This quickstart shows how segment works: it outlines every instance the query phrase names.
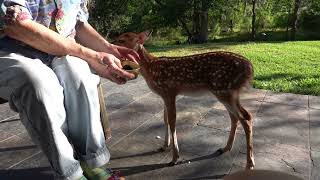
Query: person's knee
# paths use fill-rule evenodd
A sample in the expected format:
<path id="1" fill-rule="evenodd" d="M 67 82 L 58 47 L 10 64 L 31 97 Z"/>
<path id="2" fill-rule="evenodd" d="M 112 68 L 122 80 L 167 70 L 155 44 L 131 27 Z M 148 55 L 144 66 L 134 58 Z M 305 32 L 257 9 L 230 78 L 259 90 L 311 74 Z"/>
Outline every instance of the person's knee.
<path id="1" fill-rule="evenodd" d="M 88 63 L 81 59 L 76 57 L 70 56 L 66 56 L 61 58 L 53 60 L 53 69 L 59 79 L 60 83 L 64 86 L 74 86 L 74 88 L 78 88 L 83 85 L 96 88 L 96 87 L 100 80 L 100 78 L 92 73 L 88 64 Z"/>
<path id="2" fill-rule="evenodd" d="M 33 66 L 32 64 L 20 64 L 19 70 L 17 71 L 17 75 L 20 79 L 19 82 L 21 87 L 16 87 L 16 89 L 22 88 L 24 90 L 31 90 L 35 91 L 35 95 L 39 97 L 43 97 L 45 95 L 44 94 L 52 96 L 63 96 L 63 89 L 60 84 L 56 76 L 50 68 L 43 64 L 44 65 L 37 65 Z"/>
<path id="3" fill-rule="evenodd" d="M 45 65 L 36 63 L 32 64 L 19 63 L 12 69 L 15 73 L 15 77 L 14 80 L 10 80 L 13 82 L 8 83 L 12 92 L 9 96 L 10 104 L 12 109 L 19 112 L 26 108 L 31 108 L 30 106 L 34 105 L 45 104 L 45 102 L 59 101 L 62 105 L 64 96 L 63 93 L 63 89 L 59 82 L 57 78 L 51 69 Z"/>

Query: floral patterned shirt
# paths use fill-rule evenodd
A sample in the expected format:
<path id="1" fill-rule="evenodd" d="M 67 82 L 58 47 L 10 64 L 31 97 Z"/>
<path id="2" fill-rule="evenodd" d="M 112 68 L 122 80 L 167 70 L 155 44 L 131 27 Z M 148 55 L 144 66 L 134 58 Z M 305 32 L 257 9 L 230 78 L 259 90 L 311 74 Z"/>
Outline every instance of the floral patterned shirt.
<path id="1" fill-rule="evenodd" d="M 19 5 L 22 12 L 26 14 L 28 18 L 53 30 L 65 37 L 74 38 L 75 34 L 75 28 L 77 21 L 86 22 L 88 19 L 87 0 L 0 0 L 0 30 L 4 27 L 5 23 L 3 20 L 7 7 L 14 5 Z M 32 48 L 18 41 L 5 36 L 0 34 L 0 50 L 8 50 L 18 52 L 23 52 L 27 50 L 29 55 Z M 34 53 L 38 53 L 38 51 L 34 49 Z"/>

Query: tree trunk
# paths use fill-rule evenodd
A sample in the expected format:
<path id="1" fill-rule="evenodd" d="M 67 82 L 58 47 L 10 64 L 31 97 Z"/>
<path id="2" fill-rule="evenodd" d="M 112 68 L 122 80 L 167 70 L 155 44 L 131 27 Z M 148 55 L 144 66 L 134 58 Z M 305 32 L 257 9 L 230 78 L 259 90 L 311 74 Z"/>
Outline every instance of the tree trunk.
<path id="1" fill-rule="evenodd" d="M 286 41 L 289 41 L 289 33 L 290 21 L 291 23 L 290 19 L 291 20 L 290 16 L 291 18 L 290 13 L 291 15 L 291 10 L 290 9 L 292 8 L 290 8 L 288 14 L 287 20 L 286 31 Z"/>
<path id="2" fill-rule="evenodd" d="M 193 33 L 192 37 L 188 40 L 190 44 L 191 43 L 203 43 L 207 42 L 208 38 L 208 14 L 209 4 L 208 0 L 194 0 L 193 9 Z"/>
<path id="3" fill-rule="evenodd" d="M 193 9 L 193 32 L 194 34 L 198 34 L 199 33 L 200 25 L 200 4 L 199 0 L 194 0 Z"/>
<path id="4" fill-rule="evenodd" d="M 298 20 L 298 16 L 301 2 L 301 0 L 295 0 L 293 15 L 291 29 L 291 40 L 295 40 L 296 38 L 296 33 Z"/>
<path id="5" fill-rule="evenodd" d="M 256 22 L 255 24 L 256 18 L 256 11 L 255 13 L 256 7 L 256 0 L 252 0 L 252 24 L 251 39 L 253 41 L 255 41 L 256 35 L 256 28 L 255 26 Z"/>
<path id="6" fill-rule="evenodd" d="M 202 0 L 202 5 L 200 17 L 200 30 L 199 35 L 200 35 L 199 39 L 200 37 L 200 42 L 204 43 L 207 42 L 208 38 L 208 13 L 209 5 L 208 0 Z"/>
<path id="7" fill-rule="evenodd" d="M 246 14 L 247 10 L 246 12 L 247 4 L 247 0 L 244 0 L 244 17 L 246 17 Z"/>

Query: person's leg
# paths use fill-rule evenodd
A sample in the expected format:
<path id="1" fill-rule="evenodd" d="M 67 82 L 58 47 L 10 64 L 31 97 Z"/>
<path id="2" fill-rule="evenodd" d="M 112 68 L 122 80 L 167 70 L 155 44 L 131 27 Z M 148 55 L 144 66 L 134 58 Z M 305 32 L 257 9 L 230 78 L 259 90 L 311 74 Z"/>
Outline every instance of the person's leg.
<path id="1" fill-rule="evenodd" d="M 92 168 L 100 167 L 106 164 L 110 160 L 110 155 L 105 143 L 105 139 L 102 126 L 100 119 L 100 111 L 97 87 L 100 81 L 100 77 L 92 73 L 87 63 L 79 58 L 71 56 L 67 56 L 59 58 L 55 58 L 52 63 L 52 69 L 56 74 L 64 90 L 66 115 L 67 117 L 68 130 L 71 143 L 74 145 L 74 148 L 80 160 L 86 162 L 87 165 Z"/>
<path id="2" fill-rule="evenodd" d="M 64 106 L 64 100 L 63 89 L 53 71 L 39 60 L 35 59 L 31 59 L 15 54 L 10 54 L 0 51 L 0 97 L 2 97 L 9 100 L 11 107 L 20 113 L 21 120 L 33 139 L 39 144 L 46 155 L 55 173 L 57 179 L 76 179 L 82 176 L 82 170 L 78 161 L 74 159 L 74 153 L 72 145 L 69 142 L 67 137 L 68 131 L 66 120 L 66 114 Z"/>

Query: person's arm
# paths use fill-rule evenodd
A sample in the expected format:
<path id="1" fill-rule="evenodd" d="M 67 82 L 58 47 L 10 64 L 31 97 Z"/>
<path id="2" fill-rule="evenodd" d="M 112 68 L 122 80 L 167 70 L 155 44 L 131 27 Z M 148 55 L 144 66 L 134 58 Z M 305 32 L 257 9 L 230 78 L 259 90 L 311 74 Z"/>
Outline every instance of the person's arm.
<path id="1" fill-rule="evenodd" d="M 5 34 L 12 38 L 16 39 L 25 43 L 37 49 L 52 55 L 60 56 L 69 55 L 76 56 L 85 60 L 90 64 L 97 63 L 100 57 L 99 53 L 88 48 L 82 46 L 71 39 L 65 38 L 53 31 L 31 20 L 27 19 L 28 20 L 20 21 L 11 25 L 7 26 L 4 29 Z"/>
<path id="2" fill-rule="evenodd" d="M 25 16 L 19 10 L 19 6 L 15 5 L 14 7 L 8 8 L 7 13 L 5 17 L 7 22 L 4 28 L 4 33 L 8 36 L 23 42 L 37 49 L 50 54 L 58 56 L 70 55 L 78 57 L 88 62 L 89 65 L 102 77 L 107 78 L 119 84 L 125 83 L 125 79 L 129 79 L 135 76 L 120 69 L 121 66 L 120 60 L 110 54 L 102 52 L 95 51 L 91 49 L 85 47 L 81 45 L 70 39 L 63 37 L 57 33 L 29 19 L 24 18 Z"/>
<path id="3" fill-rule="evenodd" d="M 81 44 L 97 51 L 109 53 L 113 54 L 113 55 L 122 60 L 124 59 L 128 59 L 132 61 L 137 62 L 136 60 L 139 59 L 139 56 L 134 50 L 112 44 L 110 43 L 97 32 L 89 23 L 85 22 L 78 21 L 77 23 L 76 30 L 76 40 Z"/>

